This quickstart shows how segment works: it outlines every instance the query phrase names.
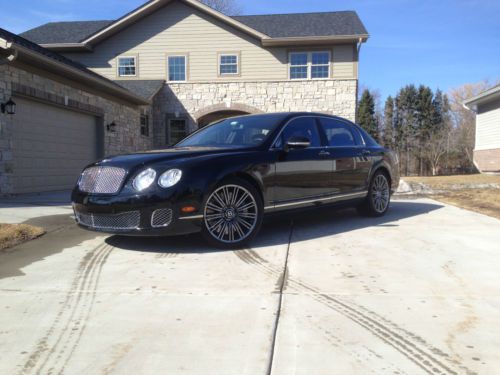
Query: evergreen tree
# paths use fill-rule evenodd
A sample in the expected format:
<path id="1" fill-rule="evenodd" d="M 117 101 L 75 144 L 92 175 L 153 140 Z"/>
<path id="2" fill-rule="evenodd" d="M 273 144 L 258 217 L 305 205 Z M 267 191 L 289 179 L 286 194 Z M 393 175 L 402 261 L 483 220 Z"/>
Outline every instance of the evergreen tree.
<path id="1" fill-rule="evenodd" d="M 421 84 L 418 90 L 418 94 L 416 110 L 417 116 L 418 118 L 415 131 L 416 136 L 417 150 L 416 155 L 418 163 L 418 175 L 424 175 L 427 168 L 425 164 L 424 155 L 424 149 L 431 136 L 433 126 L 433 122 L 435 114 L 435 109 L 433 103 L 433 98 L 434 94 L 430 88 Z"/>
<path id="2" fill-rule="evenodd" d="M 392 148 L 394 147 L 394 102 L 393 97 L 389 96 L 386 101 L 384 111 L 384 134 L 383 139 L 385 147 Z"/>
<path id="3" fill-rule="evenodd" d="M 375 101 L 373 96 L 368 89 L 365 89 L 362 94 L 361 100 L 360 100 L 358 108 L 357 117 L 358 124 L 370 134 L 375 140 L 379 140 L 379 133 L 377 120 L 375 114 Z"/>
<path id="4" fill-rule="evenodd" d="M 404 168 L 403 174 L 408 176 L 411 171 L 412 152 L 415 147 L 414 137 L 415 139 L 415 132 L 418 127 L 417 105 L 418 101 L 418 91 L 414 85 L 408 85 L 400 90 L 396 98 L 395 115 L 395 130 L 396 148 L 399 152 L 400 156 L 401 164 Z"/>

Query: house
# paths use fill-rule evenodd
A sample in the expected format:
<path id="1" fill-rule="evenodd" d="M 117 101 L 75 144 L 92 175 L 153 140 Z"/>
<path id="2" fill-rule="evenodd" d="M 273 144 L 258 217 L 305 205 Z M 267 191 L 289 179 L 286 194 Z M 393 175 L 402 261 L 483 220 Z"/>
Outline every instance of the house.
<path id="1" fill-rule="evenodd" d="M 476 113 L 476 126 L 475 137 L 474 162 L 477 168 L 482 172 L 500 172 L 500 85 L 496 86 L 483 92 L 476 96 L 465 101 L 464 105 Z"/>
<path id="2" fill-rule="evenodd" d="M 48 23 L 21 34 L 18 38 L 35 43 L 42 52 L 79 67 L 94 78 L 124 90 L 134 97 L 141 97 L 142 103 L 121 99 L 123 111 L 100 104 L 98 135 L 92 140 L 97 156 L 149 148 L 161 148 L 175 143 L 190 132 L 213 121 L 234 115 L 282 111 L 314 111 L 334 114 L 354 120 L 358 85 L 358 62 L 360 47 L 368 38 L 368 33 L 356 13 L 351 11 L 336 12 L 245 16 L 228 17 L 195 0 L 151 0 L 117 20 Z M 31 85 L 23 80 L 22 84 L 44 90 L 49 95 L 57 95 L 71 102 L 82 95 L 81 102 L 94 105 L 102 100 L 94 97 L 100 90 L 63 89 L 57 94 L 59 86 L 48 80 L 41 84 L 37 74 L 33 74 Z M 63 184 L 22 189 L 18 183 L 0 183 L 0 192 L 19 192 L 63 188 Z M 1 173 L 0 180 L 10 173 L 12 179 L 19 182 L 16 161 L 14 167 Z M 19 69 L 20 60 L 2 65 L 1 69 Z M 55 80 L 64 80 L 63 74 L 56 74 Z M 19 114 L 11 118 L 23 118 L 18 104 Z M 77 178 L 69 170 L 62 173 Z M 3 93 L 5 98 L 18 93 Z M 63 125 L 58 127 L 59 132 L 66 131 Z M 20 142 L 12 142 L 13 149 Z M 25 105 L 24 99 L 18 101 Z"/>

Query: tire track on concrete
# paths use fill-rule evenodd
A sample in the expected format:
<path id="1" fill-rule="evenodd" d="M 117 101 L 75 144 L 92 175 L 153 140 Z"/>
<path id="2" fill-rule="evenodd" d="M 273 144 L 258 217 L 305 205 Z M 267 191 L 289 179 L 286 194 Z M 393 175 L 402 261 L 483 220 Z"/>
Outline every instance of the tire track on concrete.
<path id="1" fill-rule="evenodd" d="M 396 350 L 428 373 L 433 374 L 459 374 L 449 366 L 458 367 L 460 371 L 470 374 L 475 374 L 458 362 L 451 359 L 449 355 L 429 344 L 423 338 L 400 327 L 396 324 L 370 310 L 351 302 L 347 302 L 323 293 L 318 289 L 294 278 L 285 278 L 284 283 L 299 292 L 309 291 L 308 296 L 327 307 L 334 310 L 365 329 Z M 238 258 L 269 276 L 280 278 L 283 272 L 266 262 L 262 262 L 262 258 L 254 255 L 256 251 L 248 250 L 243 250 L 235 253 Z"/>
<path id="2" fill-rule="evenodd" d="M 111 246 L 104 243 L 87 253 L 80 262 L 75 275 L 71 283 L 70 288 L 61 304 L 54 320 L 42 338 L 38 340 L 35 348 L 28 358 L 20 372 L 22 374 L 27 374 L 36 371 L 37 374 L 51 372 L 42 372 L 42 371 L 54 354 L 58 348 L 75 317 L 83 295 L 86 294 L 85 286 L 90 283 L 93 272 L 91 272 L 99 261 L 106 253 Z M 51 338 L 57 334 L 57 340 L 51 345 Z"/>

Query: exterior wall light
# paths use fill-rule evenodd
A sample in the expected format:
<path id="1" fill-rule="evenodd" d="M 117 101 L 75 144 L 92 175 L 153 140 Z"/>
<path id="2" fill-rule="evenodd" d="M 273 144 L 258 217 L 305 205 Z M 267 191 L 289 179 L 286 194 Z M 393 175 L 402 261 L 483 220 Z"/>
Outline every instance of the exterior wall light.
<path id="1" fill-rule="evenodd" d="M 116 132 L 116 124 L 114 121 L 112 122 L 106 126 L 107 130 L 107 131 L 112 133 Z"/>
<path id="2" fill-rule="evenodd" d="M 16 112 L 16 103 L 11 99 L 10 99 L 5 103 L 0 104 L 0 107 L 1 113 L 6 113 L 10 115 L 14 115 Z"/>

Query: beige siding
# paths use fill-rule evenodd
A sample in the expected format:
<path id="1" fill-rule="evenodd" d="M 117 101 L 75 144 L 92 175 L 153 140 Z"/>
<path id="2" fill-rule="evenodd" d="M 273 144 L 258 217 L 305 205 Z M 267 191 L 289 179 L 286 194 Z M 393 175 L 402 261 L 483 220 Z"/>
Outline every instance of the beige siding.
<path id="1" fill-rule="evenodd" d="M 476 150 L 483 150 L 500 148 L 500 101 L 496 101 L 498 102 L 479 108 L 479 112 L 476 118 Z"/>
<path id="2" fill-rule="evenodd" d="M 247 81 L 288 80 L 288 48 L 262 48 L 260 41 L 234 29 L 186 5 L 177 2 L 163 8 L 96 46 L 93 53 L 72 53 L 66 55 L 85 64 L 98 73 L 112 79 L 117 79 L 116 57 L 124 55 L 137 55 L 139 68 L 135 79 L 166 79 L 166 54 L 189 54 L 189 66 L 188 77 L 190 82 L 223 81 L 227 80 L 234 81 L 243 80 Z M 356 78 L 353 45 L 328 46 L 333 52 L 333 78 Z M 238 77 L 218 77 L 218 53 L 237 52 L 241 54 L 241 73 Z"/>

